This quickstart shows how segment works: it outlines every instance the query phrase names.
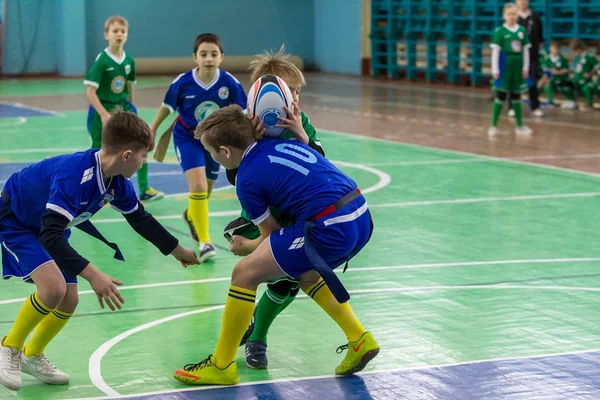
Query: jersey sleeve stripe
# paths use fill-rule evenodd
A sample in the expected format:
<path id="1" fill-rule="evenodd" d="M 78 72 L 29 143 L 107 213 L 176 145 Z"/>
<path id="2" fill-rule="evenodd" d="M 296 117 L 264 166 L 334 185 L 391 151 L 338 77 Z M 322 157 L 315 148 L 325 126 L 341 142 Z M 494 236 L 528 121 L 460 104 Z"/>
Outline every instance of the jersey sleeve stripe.
<path id="1" fill-rule="evenodd" d="M 50 210 L 58 213 L 64 216 L 70 221 L 74 219 L 73 215 L 63 208 L 57 205 L 49 203 L 46 203 L 46 208 Z"/>
<path id="2" fill-rule="evenodd" d="M 119 212 L 124 215 L 130 214 L 138 210 L 139 206 L 139 203 L 135 205 L 135 207 L 128 211 L 124 211 L 111 204 L 112 208 L 113 208 Z"/>
<path id="3" fill-rule="evenodd" d="M 253 224 L 257 226 L 263 222 L 268 218 L 270 214 L 270 210 L 267 208 L 266 212 L 264 214 L 257 218 L 252 220 Z"/>
<path id="4" fill-rule="evenodd" d="M 172 106 L 169 106 L 171 105 L 165 103 L 164 101 L 162 104 L 163 108 L 164 107 L 168 109 L 169 109 L 170 113 L 173 113 L 175 111 Z"/>
<path id="5" fill-rule="evenodd" d="M 99 88 L 99 83 L 87 80 L 84 80 L 84 85 L 91 86 L 98 88 Z"/>
<path id="6" fill-rule="evenodd" d="M 490 47 L 495 48 L 493 47 L 497 48 L 499 48 L 501 47 L 497 44 L 492 43 L 491 45 L 490 43 Z"/>

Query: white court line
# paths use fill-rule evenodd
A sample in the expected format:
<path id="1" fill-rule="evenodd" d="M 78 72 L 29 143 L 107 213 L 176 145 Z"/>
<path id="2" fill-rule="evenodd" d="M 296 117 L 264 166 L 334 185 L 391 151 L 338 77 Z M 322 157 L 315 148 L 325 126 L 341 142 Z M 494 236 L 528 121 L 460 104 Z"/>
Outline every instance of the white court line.
<path id="1" fill-rule="evenodd" d="M 489 99 L 491 93 L 482 93 L 481 90 L 474 89 L 473 92 L 464 91 L 462 90 L 458 91 L 450 89 L 432 88 L 416 85 L 406 85 L 401 81 L 387 83 L 379 82 L 372 80 L 365 81 L 361 80 L 349 80 L 345 78 L 331 76 L 321 77 L 307 75 L 306 77 L 309 84 L 310 85 L 312 81 L 319 81 L 329 84 L 334 83 L 349 86 L 357 86 L 366 89 L 374 87 L 389 89 L 393 89 L 404 92 L 408 91 L 447 94 L 463 97 Z"/>
<path id="2" fill-rule="evenodd" d="M 401 372 L 413 372 L 439 369 L 459 366 L 508 361 L 528 360 L 532 360 L 544 358 L 593 353 L 600 352 L 600 348 L 596 349 L 592 349 L 555 353 L 550 353 L 538 355 L 507 357 L 494 358 L 452 363 L 429 365 L 414 367 L 406 367 L 366 371 L 362 371 L 354 375 L 368 375 Z M 249 386 L 279 383 L 309 381 L 320 379 L 344 379 L 344 377 L 337 375 L 322 375 L 318 376 L 314 376 L 294 378 L 281 378 L 262 381 L 246 382 L 241 382 L 235 386 Z M 161 391 L 149 392 L 145 392 L 127 395 L 121 395 L 110 398 L 117 398 L 122 399 L 136 397 L 141 397 L 192 391 L 196 391 L 216 389 L 223 389 L 227 386 L 197 386 Z M 89 397 L 87 398 L 77 398 L 69 400 L 104 400 L 108 397 Z"/>
<path id="3" fill-rule="evenodd" d="M 363 194 L 371 193 L 384 188 L 390 184 L 391 178 L 389 174 L 372 167 L 365 166 L 365 165 L 342 161 L 331 160 L 333 163 L 350 168 L 354 168 L 366 171 L 376 175 L 379 179 L 377 183 L 362 190 Z M 209 212 L 209 217 L 238 216 L 242 210 L 230 210 L 232 211 Z M 116 218 L 112 219 L 101 219 L 93 220 L 94 223 L 114 223 L 125 222 L 125 219 L 121 218 Z M 169 215 L 165 216 L 154 216 L 158 220 L 172 220 L 181 218 L 181 215 Z M 185 192 L 186 193 L 179 193 L 167 195 L 164 197 L 169 198 L 183 196 L 188 196 L 189 193 Z M 232 188 L 234 187 L 230 185 L 213 190 L 216 191 L 222 191 Z"/>
<path id="4" fill-rule="evenodd" d="M 31 148 L 29 149 L 18 149 L 0 150 L 0 154 L 16 154 L 39 153 L 52 153 L 56 152 L 61 153 L 69 153 L 76 152 L 84 150 L 79 148 Z"/>
<path id="5" fill-rule="evenodd" d="M 535 168 L 565 172 L 570 174 L 590 176 L 596 178 L 600 177 L 600 174 L 567 168 L 529 162 L 492 156 L 447 149 L 443 148 L 433 147 L 392 140 L 352 133 L 338 131 L 327 129 L 318 131 L 323 134 L 329 134 L 341 136 L 352 137 L 362 140 L 372 140 L 385 143 L 394 144 L 401 147 L 408 147 L 443 154 L 456 154 L 471 157 L 477 159 L 482 159 L 493 160 L 509 164 L 530 166 Z"/>
<path id="6" fill-rule="evenodd" d="M 193 315 L 221 309 L 226 305 L 219 305 L 186 312 L 155 320 L 124 332 L 102 344 L 92 355 L 89 360 L 88 370 L 92 384 L 108 396 L 121 396 L 121 394 L 108 385 L 102 377 L 101 368 L 101 363 L 103 358 L 108 352 L 113 347 L 125 339 L 134 334 L 167 322 Z M 377 294 L 394 292 L 398 293 L 409 292 L 448 290 L 547 290 L 570 291 L 600 292 L 600 288 L 551 286 L 489 285 L 475 285 L 473 286 L 444 286 L 387 288 L 369 289 L 349 290 L 349 294 Z M 214 386 L 198 388 L 194 390 L 205 390 L 214 388 Z M 171 390 L 158 393 L 173 393 L 181 390 Z M 299 298 L 308 297 L 305 295 L 298 295 Z M 482 360 L 479 362 L 492 361 L 496 361 L 495 360 Z M 584 352 L 597 351 L 595 350 L 588 350 Z M 574 354 L 572 353 L 559 353 L 562 354 Z M 254 382 L 245 384 L 256 384 Z M 544 357 L 539 355 L 534 357 Z M 290 381 L 285 379 L 281 381 Z"/>
<path id="7" fill-rule="evenodd" d="M 352 267 L 351 271 L 356 272 L 360 271 L 393 270 L 413 269 L 468 267 L 498 265 L 538 264 L 565 263 L 577 263 L 600 262 L 600 258 L 589 258 L 572 258 L 538 259 L 502 260 L 464 262 L 443 263 L 413 264 L 390 266 L 360 267 Z M 137 289 L 141 289 L 199 284 L 228 281 L 232 278 L 229 277 L 218 277 L 206 279 L 153 283 L 118 287 L 119 291 Z M 26 298 L 14 298 L 12 299 L 0 300 L 0 305 L 20 303 L 26 300 Z M 78 291 L 79 295 L 93 294 L 93 290 L 86 290 L 84 291 Z M 339 274 L 343 273 L 339 268 L 334 271 Z"/>
<path id="8" fill-rule="evenodd" d="M 583 193 L 553 194 L 541 195 L 528 195 L 518 196 L 496 197 L 467 198 L 463 199 L 436 200 L 426 201 L 404 202 L 377 204 L 369 204 L 369 208 L 409 207 L 418 206 L 423 206 L 447 204 L 465 204 L 487 202 L 518 201 L 553 199 L 570 198 L 593 197 L 600 196 L 600 192 L 585 192 Z"/>
<path id="9" fill-rule="evenodd" d="M 3 133 L 6 133 L 6 129 L 5 128 L 22 125 L 23 124 L 27 122 L 27 118 L 23 117 L 17 117 L 16 120 L 11 121 L 10 118 L 8 123 L 4 123 L 0 124 L 0 128 L 3 128 Z"/>
<path id="10" fill-rule="evenodd" d="M 522 201 L 535 200 L 561 199 L 576 198 L 584 198 L 600 196 L 600 192 L 583 192 L 579 193 L 556 194 L 536 195 L 511 196 L 503 197 L 484 197 L 472 198 L 454 199 L 403 202 L 378 204 L 369 204 L 369 208 L 373 209 L 378 208 L 409 207 L 431 206 L 435 205 L 452 204 L 468 204 L 488 202 Z M 222 217 L 239 215 L 240 210 L 232 210 L 230 211 L 210 212 L 208 216 L 215 217 Z M 91 221 L 94 223 L 121 223 L 127 221 L 123 218 L 115 218 L 113 219 L 95 219 Z M 176 215 L 154 216 L 158 220 L 169 220 L 180 219 L 182 215 Z"/>
<path id="11" fill-rule="evenodd" d="M 432 160 L 402 161 L 394 162 L 367 163 L 363 164 L 373 167 L 394 166 L 430 165 L 445 164 L 477 163 L 494 162 L 498 160 L 493 159 L 469 158 L 462 158 L 460 159 Z M 560 154 L 558 155 L 544 155 L 515 157 L 507 157 L 506 160 L 525 161 L 548 160 L 577 159 L 589 159 L 600 158 L 600 154 Z"/>
<path id="12" fill-rule="evenodd" d="M 317 98 L 323 100 L 336 101 L 342 105 L 357 106 L 372 105 L 399 106 L 419 110 L 449 114 L 454 116 L 458 115 L 476 117 L 485 117 L 489 118 L 489 114 L 476 112 L 464 111 L 456 109 L 452 109 L 436 106 L 424 106 L 415 104 L 396 101 L 382 101 L 376 100 L 366 101 L 361 98 L 346 97 L 307 92 L 302 91 L 302 95 Z M 523 121 L 532 122 L 538 125 L 555 126 L 596 131 L 600 131 L 600 128 L 589 125 L 557 121 L 550 121 L 537 118 L 523 118 Z M 323 109 L 329 111 L 347 114 L 351 113 L 349 109 L 333 107 L 307 106 L 307 108 Z M 364 112 L 360 115 L 366 116 L 370 116 L 370 112 Z M 425 119 L 416 119 L 411 122 L 419 122 Z M 430 119 L 430 124 L 435 122 L 435 119 Z M 384 118 L 388 115 L 385 114 L 380 116 Z"/>

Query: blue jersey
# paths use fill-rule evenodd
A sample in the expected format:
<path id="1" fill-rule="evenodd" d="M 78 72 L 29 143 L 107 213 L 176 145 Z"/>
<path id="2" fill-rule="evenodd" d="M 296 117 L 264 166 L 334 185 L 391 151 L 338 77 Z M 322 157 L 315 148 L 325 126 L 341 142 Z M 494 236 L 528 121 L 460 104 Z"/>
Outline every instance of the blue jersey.
<path id="1" fill-rule="evenodd" d="M 101 209 L 105 204 L 110 203 L 119 211 L 125 214 L 133 212 L 138 209 L 138 200 L 132 184 L 128 179 L 120 175 L 111 178 L 106 187 L 102 175 L 99 154 L 97 149 L 92 149 L 87 151 L 48 158 L 38 163 L 31 165 L 12 175 L 6 183 L 4 188 L 10 199 L 11 208 L 17 218 L 24 226 L 37 232 L 41 227 L 41 218 L 49 209 L 66 217 L 69 221 L 68 228 L 73 227 L 87 220 Z"/>
<path id="2" fill-rule="evenodd" d="M 232 104 L 238 104 L 242 109 L 246 108 L 247 98 L 243 88 L 237 79 L 228 72 L 217 69 L 214 80 L 208 84 L 202 83 L 197 75 L 197 68 L 179 75 L 170 86 L 164 98 L 163 106 L 167 108 L 172 112 L 176 110 L 179 114 L 179 119 L 184 125 L 175 128 L 175 133 L 185 133 L 185 129 L 195 130 L 197 124 L 203 120 L 214 111 Z"/>
<path id="3" fill-rule="evenodd" d="M 237 195 L 243 208 L 255 225 L 262 223 L 269 215 L 269 205 L 293 217 L 299 222 L 306 221 L 357 188 L 356 183 L 325 158 L 305 144 L 282 139 L 263 139 L 249 147 L 245 152 L 239 168 L 236 183 Z"/>

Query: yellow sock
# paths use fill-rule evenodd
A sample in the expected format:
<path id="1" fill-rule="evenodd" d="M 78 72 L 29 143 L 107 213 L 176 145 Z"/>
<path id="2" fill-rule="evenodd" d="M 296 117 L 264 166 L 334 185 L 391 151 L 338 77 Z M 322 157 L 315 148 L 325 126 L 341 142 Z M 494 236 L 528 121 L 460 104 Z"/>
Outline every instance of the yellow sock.
<path id="1" fill-rule="evenodd" d="M 347 336 L 348 342 L 354 342 L 360 338 L 366 332 L 355 315 L 351 307 L 347 302 L 342 304 L 337 301 L 329 288 L 321 278 L 316 284 L 308 288 L 305 292 L 310 297 L 337 323 Z"/>
<path id="2" fill-rule="evenodd" d="M 28 335 L 52 310 L 45 305 L 43 303 L 38 297 L 36 292 L 26 299 L 20 310 L 13 326 L 3 343 L 3 346 L 8 347 L 13 347 L 21 350 Z"/>
<path id="3" fill-rule="evenodd" d="M 43 354 L 46 347 L 63 328 L 73 314 L 64 312 L 57 309 L 55 309 L 41 321 L 37 327 L 32 337 L 25 347 L 24 352 L 26 357 L 39 354 Z"/>
<path id="4" fill-rule="evenodd" d="M 189 200 L 188 217 L 193 223 L 200 242 L 210 242 L 208 215 L 208 197 L 207 192 L 189 192 Z"/>
<path id="5" fill-rule="evenodd" d="M 220 334 L 214 356 L 216 359 L 217 367 L 222 369 L 226 367 L 235 360 L 236 355 L 239 344 L 251 320 L 255 304 L 256 291 L 242 288 L 232 285 L 229 290 L 229 294 L 225 306 Z"/>

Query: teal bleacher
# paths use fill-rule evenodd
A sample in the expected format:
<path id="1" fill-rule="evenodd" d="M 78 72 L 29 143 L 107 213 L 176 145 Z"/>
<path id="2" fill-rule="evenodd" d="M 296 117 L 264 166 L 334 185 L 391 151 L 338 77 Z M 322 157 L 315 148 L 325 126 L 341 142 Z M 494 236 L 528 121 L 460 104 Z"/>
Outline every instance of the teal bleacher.
<path id="1" fill-rule="evenodd" d="M 411 79 L 424 78 L 429 81 L 444 80 L 453 83 L 481 84 L 490 74 L 490 62 L 491 52 L 489 46 L 493 29 L 503 23 L 502 9 L 506 1 L 494 0 L 371 0 L 371 70 L 373 76 L 404 77 Z M 541 12 L 546 48 L 551 39 L 580 39 L 596 41 L 600 40 L 600 0 L 530 0 L 530 9 Z"/>

